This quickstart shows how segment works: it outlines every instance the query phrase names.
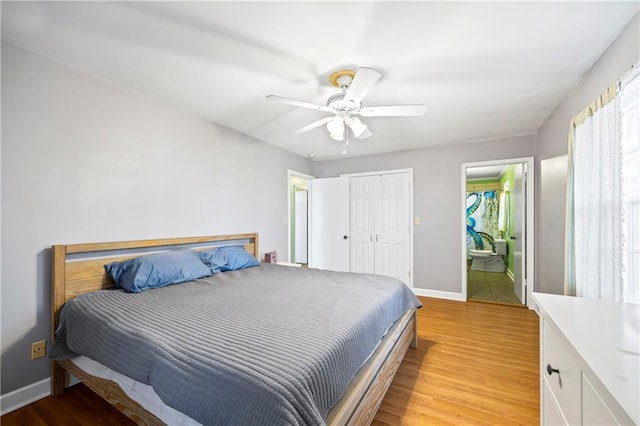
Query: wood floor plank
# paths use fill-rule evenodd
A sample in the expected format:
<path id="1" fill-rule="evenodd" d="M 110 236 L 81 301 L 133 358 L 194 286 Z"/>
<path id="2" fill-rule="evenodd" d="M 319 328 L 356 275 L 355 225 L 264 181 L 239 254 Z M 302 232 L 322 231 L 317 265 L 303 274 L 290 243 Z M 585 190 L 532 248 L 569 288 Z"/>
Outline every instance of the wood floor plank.
<path id="1" fill-rule="evenodd" d="M 524 308 L 484 303 L 462 302 L 420 297 L 424 305 L 417 313 L 418 349 L 409 349 L 380 407 L 372 424 L 376 426 L 424 425 L 539 425 L 539 348 L 538 317 L 534 312 Z M 48 397 L 1 417 L 2 426 L 23 425 L 133 425 L 131 421 L 83 385 L 76 385 L 57 398 Z"/>

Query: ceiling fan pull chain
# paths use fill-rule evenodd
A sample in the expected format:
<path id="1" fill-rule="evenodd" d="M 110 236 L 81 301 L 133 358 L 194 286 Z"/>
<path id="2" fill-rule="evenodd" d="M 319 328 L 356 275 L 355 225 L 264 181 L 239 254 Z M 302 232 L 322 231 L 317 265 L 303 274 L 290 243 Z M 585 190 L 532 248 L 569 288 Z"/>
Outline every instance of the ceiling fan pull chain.
<path id="1" fill-rule="evenodd" d="M 346 122 L 345 121 L 343 128 L 344 126 L 344 134 L 343 141 L 344 141 L 342 154 L 345 155 L 347 152 L 346 148 L 348 144 L 348 127 Z"/>
<path id="2" fill-rule="evenodd" d="M 349 143 L 348 137 L 349 133 L 349 127 L 346 121 L 346 120 L 342 123 L 344 123 L 343 130 L 344 130 L 344 134 L 343 141 L 344 141 L 342 154 L 345 155 L 347 152 L 346 148 Z"/>
<path id="3" fill-rule="evenodd" d="M 346 121 L 344 121 L 344 137 L 345 145 L 348 145 L 349 143 L 348 137 L 349 135 L 349 127 Z"/>

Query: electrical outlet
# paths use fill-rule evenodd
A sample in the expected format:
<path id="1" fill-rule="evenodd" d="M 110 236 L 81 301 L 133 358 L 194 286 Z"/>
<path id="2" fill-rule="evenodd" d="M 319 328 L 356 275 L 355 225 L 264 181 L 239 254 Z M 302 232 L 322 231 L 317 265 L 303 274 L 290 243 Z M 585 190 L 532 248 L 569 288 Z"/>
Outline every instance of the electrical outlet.
<path id="1" fill-rule="evenodd" d="M 41 358 L 46 356 L 46 340 L 43 340 L 32 343 L 32 352 L 31 359 L 34 360 Z"/>

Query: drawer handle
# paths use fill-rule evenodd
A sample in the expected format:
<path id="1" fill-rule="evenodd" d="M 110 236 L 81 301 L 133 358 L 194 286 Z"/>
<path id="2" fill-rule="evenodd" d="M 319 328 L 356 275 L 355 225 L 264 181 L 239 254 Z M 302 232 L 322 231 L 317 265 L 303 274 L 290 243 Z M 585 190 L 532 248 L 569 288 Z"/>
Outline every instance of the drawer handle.
<path id="1" fill-rule="evenodd" d="M 559 369 L 555 369 L 549 364 L 547 364 L 546 370 L 549 375 L 552 375 L 554 372 L 559 374 Z"/>

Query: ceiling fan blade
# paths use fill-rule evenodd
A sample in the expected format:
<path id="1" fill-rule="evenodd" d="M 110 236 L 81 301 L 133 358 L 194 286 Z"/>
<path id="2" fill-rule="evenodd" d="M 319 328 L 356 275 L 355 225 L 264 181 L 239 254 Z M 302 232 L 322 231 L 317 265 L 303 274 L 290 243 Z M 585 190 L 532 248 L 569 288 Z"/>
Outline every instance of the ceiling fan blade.
<path id="1" fill-rule="evenodd" d="M 304 133 L 309 131 L 326 123 L 327 123 L 335 118 L 336 117 L 330 116 L 332 117 L 326 117 L 322 119 L 312 123 L 308 125 L 293 132 L 293 134 L 297 134 L 296 135 Z"/>
<path id="2" fill-rule="evenodd" d="M 356 74 L 347 91 L 344 98 L 344 101 L 352 101 L 355 103 L 360 104 L 362 100 L 368 93 L 373 86 L 374 86 L 381 76 L 381 74 L 372 68 L 361 67 L 357 70 Z"/>
<path id="3" fill-rule="evenodd" d="M 365 107 L 360 109 L 359 114 L 364 117 L 389 116 L 420 116 L 425 114 L 426 110 L 426 105 L 397 105 L 395 106 L 387 106 Z"/>
<path id="4" fill-rule="evenodd" d="M 326 106 L 292 99 L 287 98 L 275 95 L 269 95 L 265 97 L 268 98 L 266 99 L 284 103 L 296 106 L 328 112 L 332 112 L 330 108 Z"/>

